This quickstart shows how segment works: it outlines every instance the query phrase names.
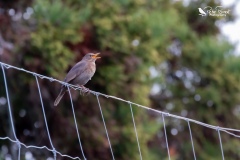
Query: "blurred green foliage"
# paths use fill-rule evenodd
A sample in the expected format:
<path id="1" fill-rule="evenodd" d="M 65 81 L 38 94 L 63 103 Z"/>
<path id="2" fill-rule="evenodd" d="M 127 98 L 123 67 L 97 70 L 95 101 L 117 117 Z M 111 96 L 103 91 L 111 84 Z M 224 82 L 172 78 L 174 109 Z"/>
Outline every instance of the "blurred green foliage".
<path id="1" fill-rule="evenodd" d="M 45 67 L 49 74 L 56 76 L 68 67 L 69 63 L 75 58 L 71 55 L 72 51 L 66 45 L 66 43 L 76 43 L 82 41 L 82 36 L 79 30 L 79 26 L 83 23 L 84 19 L 81 15 L 81 12 L 74 8 L 66 7 L 64 3 L 60 0 L 54 1 L 51 2 L 47 0 L 41 1 L 36 1 L 33 6 L 34 12 L 33 17 L 36 23 L 35 27 L 34 32 L 31 33 L 31 44 L 36 55 L 42 57 L 42 61 L 46 61 L 46 67 Z"/>

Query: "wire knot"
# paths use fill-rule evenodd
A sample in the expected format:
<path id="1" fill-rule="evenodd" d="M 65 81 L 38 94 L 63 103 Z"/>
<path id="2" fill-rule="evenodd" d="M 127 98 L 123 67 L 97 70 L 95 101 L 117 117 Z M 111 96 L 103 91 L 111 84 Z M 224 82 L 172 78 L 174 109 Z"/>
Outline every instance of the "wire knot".
<path id="1" fill-rule="evenodd" d="M 167 113 L 164 112 L 163 114 L 166 116 L 169 116 L 171 114 Z"/>
<path id="2" fill-rule="evenodd" d="M 55 81 L 54 80 L 51 76 L 50 81 L 51 82 Z"/>
<path id="3" fill-rule="evenodd" d="M 99 92 L 93 92 L 91 93 L 98 97 L 99 96 Z"/>
<path id="4" fill-rule="evenodd" d="M 10 66 L 6 64 L 4 65 L 3 66 L 7 69 L 11 68 L 10 67 Z"/>
<path id="5" fill-rule="evenodd" d="M 52 150 L 55 160 L 56 158 L 56 153 L 57 153 L 55 148 L 53 146 L 53 150 Z"/>
<path id="6" fill-rule="evenodd" d="M 66 87 L 69 87 L 67 83 L 65 82 L 62 84 Z"/>
<path id="7" fill-rule="evenodd" d="M 42 75 L 37 75 L 40 79 L 44 79 L 46 77 Z"/>
<path id="8" fill-rule="evenodd" d="M 17 138 L 17 143 L 16 141 L 18 148 L 21 148 L 21 144 L 19 140 Z"/>

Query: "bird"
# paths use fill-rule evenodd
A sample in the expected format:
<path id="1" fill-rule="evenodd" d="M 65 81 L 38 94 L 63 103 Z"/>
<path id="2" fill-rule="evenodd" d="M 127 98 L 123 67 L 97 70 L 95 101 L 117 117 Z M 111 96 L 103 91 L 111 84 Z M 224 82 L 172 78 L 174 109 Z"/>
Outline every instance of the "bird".
<path id="1" fill-rule="evenodd" d="M 198 8 L 200 14 L 198 15 L 204 16 L 208 15 L 200 8 Z"/>
<path id="2" fill-rule="evenodd" d="M 95 61 L 102 57 L 97 56 L 101 53 L 95 53 L 97 54 L 91 53 L 87 53 L 82 59 L 82 60 L 75 64 L 67 74 L 64 80 L 64 82 L 79 86 L 83 88 L 85 88 L 84 86 L 93 76 L 96 70 L 96 66 Z M 54 106 L 57 106 L 63 96 L 67 90 L 67 88 L 64 84 L 63 86 L 62 84 L 60 92 L 54 103 Z"/>

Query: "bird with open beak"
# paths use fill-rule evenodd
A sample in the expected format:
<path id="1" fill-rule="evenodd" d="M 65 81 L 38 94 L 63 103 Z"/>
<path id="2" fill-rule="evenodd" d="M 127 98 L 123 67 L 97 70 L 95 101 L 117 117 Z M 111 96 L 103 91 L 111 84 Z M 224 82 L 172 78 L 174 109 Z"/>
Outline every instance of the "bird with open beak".
<path id="1" fill-rule="evenodd" d="M 71 69 L 67 74 L 64 80 L 64 82 L 79 86 L 85 88 L 84 85 L 91 79 L 94 74 L 96 70 L 96 68 L 95 61 L 102 57 L 98 57 L 98 56 L 100 53 L 93 54 L 95 53 L 88 53 L 83 57 L 81 61 L 74 65 Z M 67 87 L 63 85 L 62 84 L 60 92 L 54 103 L 54 106 L 57 106 L 63 96 L 67 90 Z"/>

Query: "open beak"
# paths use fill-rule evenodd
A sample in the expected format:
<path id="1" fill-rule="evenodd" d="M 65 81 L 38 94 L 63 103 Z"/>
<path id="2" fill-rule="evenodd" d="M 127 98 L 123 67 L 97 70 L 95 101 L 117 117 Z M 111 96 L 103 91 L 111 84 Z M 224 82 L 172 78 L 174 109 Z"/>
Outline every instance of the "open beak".
<path id="1" fill-rule="evenodd" d="M 92 56 L 94 59 L 97 59 L 102 58 L 97 56 L 101 53 L 97 53 Z"/>

